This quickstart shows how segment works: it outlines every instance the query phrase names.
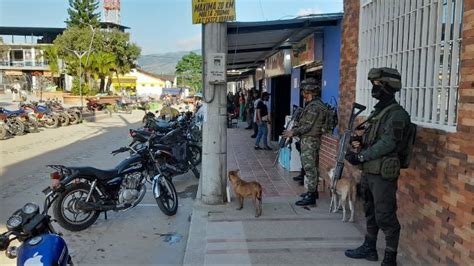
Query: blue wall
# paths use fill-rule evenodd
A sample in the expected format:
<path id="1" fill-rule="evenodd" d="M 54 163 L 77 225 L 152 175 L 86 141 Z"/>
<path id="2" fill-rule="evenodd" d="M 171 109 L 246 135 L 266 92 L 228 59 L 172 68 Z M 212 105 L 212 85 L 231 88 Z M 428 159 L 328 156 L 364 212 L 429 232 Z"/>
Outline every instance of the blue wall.
<path id="1" fill-rule="evenodd" d="M 324 46 L 322 82 L 322 100 L 327 103 L 332 102 L 331 98 L 334 97 L 339 104 L 339 76 L 341 39 L 341 21 L 339 21 L 338 26 L 324 27 Z"/>

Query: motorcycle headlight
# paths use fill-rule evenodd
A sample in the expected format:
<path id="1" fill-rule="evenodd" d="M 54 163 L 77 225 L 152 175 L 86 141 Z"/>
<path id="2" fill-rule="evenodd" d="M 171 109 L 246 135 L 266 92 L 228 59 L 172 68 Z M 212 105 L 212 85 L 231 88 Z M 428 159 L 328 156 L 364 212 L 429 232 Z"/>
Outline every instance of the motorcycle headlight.
<path id="1" fill-rule="evenodd" d="M 39 211 L 39 206 L 35 203 L 28 203 L 24 205 L 22 209 L 23 213 L 27 214 L 28 215 L 37 214 Z"/>
<path id="2" fill-rule="evenodd" d="M 22 217 L 18 215 L 12 215 L 7 221 L 6 225 L 8 230 L 12 230 L 16 229 L 20 227 L 23 221 Z"/>

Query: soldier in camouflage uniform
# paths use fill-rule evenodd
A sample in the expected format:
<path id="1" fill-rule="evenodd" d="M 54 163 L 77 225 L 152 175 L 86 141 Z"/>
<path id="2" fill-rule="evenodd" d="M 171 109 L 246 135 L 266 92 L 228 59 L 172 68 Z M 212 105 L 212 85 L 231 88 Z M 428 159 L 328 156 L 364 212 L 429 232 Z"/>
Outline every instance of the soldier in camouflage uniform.
<path id="1" fill-rule="evenodd" d="M 399 149 L 402 145 L 403 137 L 407 127 L 411 123 L 408 113 L 396 102 L 394 94 L 401 89 L 401 77 L 397 69 L 385 68 L 374 68 L 369 71 L 368 78 L 373 83 L 372 96 L 380 101 L 374 106 L 374 110 L 367 120 L 363 127 L 359 126 L 358 129 L 364 130 L 364 134 L 360 136 L 354 136 L 352 140 L 352 147 L 360 152 L 347 151 L 346 159 L 352 164 L 359 166 L 362 171 L 361 185 L 364 203 L 367 231 L 363 245 L 357 248 L 345 252 L 346 256 L 353 258 L 364 258 L 371 261 L 378 261 L 378 255 L 376 249 L 376 242 L 379 228 L 385 233 L 386 247 L 384 259 L 381 265 L 396 265 L 396 260 L 400 231 L 400 225 L 396 215 L 397 205 L 396 199 L 397 181 L 400 171 Z"/>
<path id="2" fill-rule="evenodd" d="M 305 170 L 305 179 L 304 181 L 307 185 L 307 192 L 301 195 L 302 199 L 297 201 L 295 205 L 302 206 L 315 205 L 318 197 L 319 161 L 319 153 L 321 142 L 322 130 L 324 123 L 325 116 L 322 113 L 326 107 L 320 98 L 320 88 L 315 79 L 309 78 L 302 81 L 300 87 L 306 105 L 303 112 L 300 117 L 297 127 L 283 132 L 283 135 L 287 138 L 294 136 L 300 137 L 301 141 L 301 158 L 304 170 Z"/>

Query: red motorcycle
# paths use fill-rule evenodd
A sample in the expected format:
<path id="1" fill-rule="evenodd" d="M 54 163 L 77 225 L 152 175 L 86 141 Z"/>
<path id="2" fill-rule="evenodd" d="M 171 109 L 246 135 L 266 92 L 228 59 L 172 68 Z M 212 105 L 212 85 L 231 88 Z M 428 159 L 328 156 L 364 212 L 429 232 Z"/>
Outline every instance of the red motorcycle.
<path id="1" fill-rule="evenodd" d="M 104 110 L 106 106 L 105 104 L 98 103 L 100 102 L 96 99 L 90 98 L 86 98 L 87 104 L 87 109 L 92 112 Z"/>

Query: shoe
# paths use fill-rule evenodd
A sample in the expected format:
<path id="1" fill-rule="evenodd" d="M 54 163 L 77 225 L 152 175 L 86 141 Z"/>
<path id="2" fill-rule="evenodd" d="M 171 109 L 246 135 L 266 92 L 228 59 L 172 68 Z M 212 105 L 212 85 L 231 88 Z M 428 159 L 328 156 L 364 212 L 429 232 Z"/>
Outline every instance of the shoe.
<path id="1" fill-rule="evenodd" d="M 301 180 L 297 183 L 301 186 L 304 186 L 304 178 L 303 180 Z"/>
<path id="2" fill-rule="evenodd" d="M 262 148 L 257 145 L 253 148 L 256 150 L 262 150 Z"/>
<path id="3" fill-rule="evenodd" d="M 384 258 L 381 264 L 383 266 L 396 266 L 397 264 L 396 262 L 397 252 L 391 251 L 387 251 L 386 249 L 384 256 Z"/>
<path id="4" fill-rule="evenodd" d="M 313 192 L 307 192 L 305 196 L 300 200 L 295 203 L 298 206 L 307 206 L 314 205 L 316 204 L 316 200 L 315 193 Z"/>
<path id="5" fill-rule="evenodd" d="M 304 179 L 304 175 L 300 174 L 298 175 L 293 177 L 293 180 L 298 181 L 303 181 Z"/>
<path id="6" fill-rule="evenodd" d="M 252 129 L 252 127 L 245 127 L 246 130 Z"/>
<path id="7" fill-rule="evenodd" d="M 251 138 L 256 138 L 256 135 L 251 135 Z"/>
<path id="8" fill-rule="evenodd" d="M 319 192 L 316 190 L 314 193 L 315 198 L 318 199 L 319 199 Z M 300 193 L 300 197 L 304 198 L 309 192 L 305 192 L 301 194 Z"/>
<path id="9" fill-rule="evenodd" d="M 366 236 L 365 239 L 364 243 L 359 247 L 355 249 L 345 250 L 345 255 L 350 258 L 359 259 L 364 258 L 367 260 L 372 261 L 376 261 L 378 260 L 378 256 L 376 248 L 376 239 L 371 239 Z"/>
<path id="10" fill-rule="evenodd" d="M 272 150 L 272 148 L 268 146 L 265 146 L 264 149 L 267 150 Z"/>

